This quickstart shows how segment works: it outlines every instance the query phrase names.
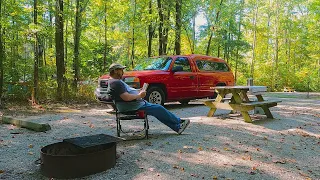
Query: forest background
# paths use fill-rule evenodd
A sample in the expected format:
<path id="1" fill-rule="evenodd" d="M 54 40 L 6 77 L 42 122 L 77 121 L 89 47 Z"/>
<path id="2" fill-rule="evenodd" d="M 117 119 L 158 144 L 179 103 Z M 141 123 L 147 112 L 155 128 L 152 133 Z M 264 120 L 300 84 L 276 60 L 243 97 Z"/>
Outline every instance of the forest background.
<path id="1" fill-rule="evenodd" d="M 320 91 L 320 0 L 173 0 L 0 0 L 0 79 L 1 99 L 9 99 L 30 100 L 34 103 L 51 101 L 89 101 L 94 100 L 93 91 L 97 84 L 99 76 L 107 73 L 107 67 L 113 62 L 119 62 L 127 66 L 131 69 L 136 65 L 143 62 L 144 58 L 152 56 L 178 54 L 203 54 L 223 58 L 228 62 L 234 73 L 237 86 L 246 84 L 247 78 L 253 78 L 255 84 L 268 86 L 270 91 L 281 91 L 284 86 L 294 87 L 298 91 Z"/>

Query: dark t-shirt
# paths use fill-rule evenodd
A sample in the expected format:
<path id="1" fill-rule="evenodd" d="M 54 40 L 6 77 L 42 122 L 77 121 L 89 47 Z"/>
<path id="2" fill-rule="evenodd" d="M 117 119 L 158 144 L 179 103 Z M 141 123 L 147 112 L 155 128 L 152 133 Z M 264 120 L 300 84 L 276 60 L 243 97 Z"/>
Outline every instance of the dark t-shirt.
<path id="1" fill-rule="evenodd" d="M 130 94 L 138 94 L 139 92 L 139 90 L 132 88 L 126 84 L 122 80 L 114 79 L 109 79 L 108 83 L 110 88 L 108 88 L 108 94 L 110 94 L 112 99 L 116 101 L 117 102 L 116 104 L 119 111 L 122 112 L 136 110 L 145 105 L 145 103 L 143 99 L 141 99 L 130 101 L 125 101 L 119 96 L 122 94 L 126 92 L 127 92 Z"/>
<path id="2" fill-rule="evenodd" d="M 127 92 L 127 90 L 124 84 L 120 80 L 116 79 L 109 79 L 108 83 L 110 86 L 110 88 L 108 92 L 111 96 L 112 99 L 118 102 L 119 102 L 123 101 L 121 97 L 119 96 L 122 94 L 126 92 Z"/>

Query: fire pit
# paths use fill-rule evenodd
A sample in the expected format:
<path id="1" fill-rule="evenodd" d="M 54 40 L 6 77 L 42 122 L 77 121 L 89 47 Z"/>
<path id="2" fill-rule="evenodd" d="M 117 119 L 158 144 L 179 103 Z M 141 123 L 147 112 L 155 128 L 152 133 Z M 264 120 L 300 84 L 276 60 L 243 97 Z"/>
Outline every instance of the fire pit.
<path id="1" fill-rule="evenodd" d="M 64 139 L 63 142 L 54 143 L 46 146 L 41 149 L 41 172 L 44 176 L 52 178 L 72 178 L 81 177 L 104 171 L 111 168 L 115 166 L 116 160 L 116 142 L 122 141 L 120 140 L 122 139 L 111 136 L 103 134 L 97 134 L 99 135 L 86 136 L 67 139 Z"/>

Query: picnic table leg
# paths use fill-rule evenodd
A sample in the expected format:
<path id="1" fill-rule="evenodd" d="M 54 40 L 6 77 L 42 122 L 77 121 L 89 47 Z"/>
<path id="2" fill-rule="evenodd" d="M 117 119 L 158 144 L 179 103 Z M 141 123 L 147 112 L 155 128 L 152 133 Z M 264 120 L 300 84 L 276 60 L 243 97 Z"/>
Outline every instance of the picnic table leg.
<path id="1" fill-rule="evenodd" d="M 204 102 L 206 106 L 210 107 L 210 109 L 207 115 L 207 117 L 212 117 L 217 109 L 215 107 L 212 102 Z"/>
<path id="2" fill-rule="evenodd" d="M 247 91 L 245 90 L 241 90 L 239 95 L 240 97 L 243 101 L 244 102 L 250 102 L 250 101 L 247 95 Z"/>
<path id="3" fill-rule="evenodd" d="M 264 112 L 267 117 L 273 119 L 274 118 L 272 114 L 269 109 L 269 107 L 265 106 L 261 106 L 261 108 L 262 108 Z"/>
<path id="4" fill-rule="evenodd" d="M 262 108 L 264 112 L 267 117 L 273 119 L 274 118 L 269 109 L 269 107 L 265 106 L 261 106 L 261 108 Z M 263 97 L 261 96 L 263 95 L 256 95 L 256 96 L 259 102 L 260 101 L 264 101 Z"/>
<path id="5" fill-rule="evenodd" d="M 234 99 L 234 97 L 232 97 L 230 101 L 230 103 L 235 104 L 236 103 Z M 235 110 L 231 110 L 230 114 L 236 114 L 238 112 Z"/>
<path id="6" fill-rule="evenodd" d="M 245 122 L 250 123 L 252 123 L 251 117 L 250 117 L 248 112 L 246 111 L 241 111 L 241 113 L 243 117 Z"/>

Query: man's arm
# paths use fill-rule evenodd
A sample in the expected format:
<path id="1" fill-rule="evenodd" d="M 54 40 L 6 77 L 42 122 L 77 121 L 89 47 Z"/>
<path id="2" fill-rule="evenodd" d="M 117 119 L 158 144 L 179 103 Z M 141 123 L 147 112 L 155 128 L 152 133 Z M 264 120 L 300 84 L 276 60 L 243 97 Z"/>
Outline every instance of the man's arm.
<path id="1" fill-rule="evenodd" d="M 127 92 L 123 92 L 125 93 L 120 94 L 121 99 L 125 101 L 130 101 L 138 99 L 143 98 L 146 96 L 146 91 L 140 91 L 139 94 L 135 95 L 137 94 L 130 94 Z"/>

